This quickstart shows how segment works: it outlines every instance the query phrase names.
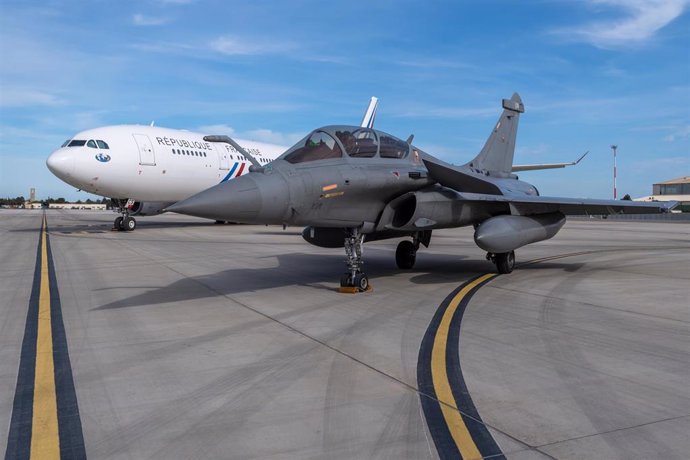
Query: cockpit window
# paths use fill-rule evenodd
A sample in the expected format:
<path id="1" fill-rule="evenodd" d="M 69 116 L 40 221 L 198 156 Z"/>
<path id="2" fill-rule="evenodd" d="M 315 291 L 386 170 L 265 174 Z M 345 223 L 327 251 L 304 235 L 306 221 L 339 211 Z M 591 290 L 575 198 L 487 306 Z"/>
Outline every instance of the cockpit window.
<path id="1" fill-rule="evenodd" d="M 378 143 L 375 132 L 365 128 L 352 131 L 346 130 L 334 132 L 345 148 L 347 154 L 352 157 L 362 157 L 369 158 L 375 156 L 378 150 Z"/>
<path id="2" fill-rule="evenodd" d="M 409 149 L 409 144 L 401 140 L 386 134 L 381 134 L 380 139 L 380 148 L 379 155 L 383 158 L 397 158 L 399 159 L 404 158 L 408 155 Z"/>
<path id="3" fill-rule="evenodd" d="M 65 141 L 61 146 L 61 148 L 67 147 L 71 140 L 72 139 L 69 139 Z"/>
<path id="4" fill-rule="evenodd" d="M 68 145 L 68 147 L 81 147 L 85 145 L 87 141 L 85 140 L 72 140 Z"/>
<path id="5" fill-rule="evenodd" d="M 109 147 L 107 143 L 102 140 L 96 140 L 97 144 L 100 149 L 109 149 Z"/>
<path id="6" fill-rule="evenodd" d="M 342 152 L 335 139 L 328 134 L 322 131 L 316 131 L 306 138 L 306 141 L 301 141 L 288 151 L 284 157 L 285 160 L 292 164 L 332 158 L 338 158 L 342 157 Z"/>
<path id="7" fill-rule="evenodd" d="M 90 148 L 97 148 L 96 142 L 93 140 L 89 140 L 86 145 Z"/>

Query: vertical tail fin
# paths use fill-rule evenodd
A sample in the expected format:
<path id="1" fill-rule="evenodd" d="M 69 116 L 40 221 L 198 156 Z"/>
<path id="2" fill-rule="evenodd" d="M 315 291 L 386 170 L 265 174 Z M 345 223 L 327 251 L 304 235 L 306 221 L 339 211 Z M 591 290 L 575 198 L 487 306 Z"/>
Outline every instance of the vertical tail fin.
<path id="1" fill-rule="evenodd" d="M 470 162 L 467 165 L 475 169 L 491 172 L 498 176 L 507 175 L 511 173 L 515 147 L 519 117 L 520 113 L 524 113 L 524 106 L 518 93 L 514 93 L 511 99 L 503 99 L 502 104 L 504 109 L 497 123 L 479 154 Z"/>
<path id="2" fill-rule="evenodd" d="M 360 124 L 361 127 L 366 128 L 373 128 L 377 109 L 378 103 L 378 98 L 374 97 L 371 97 L 370 102 Z"/>

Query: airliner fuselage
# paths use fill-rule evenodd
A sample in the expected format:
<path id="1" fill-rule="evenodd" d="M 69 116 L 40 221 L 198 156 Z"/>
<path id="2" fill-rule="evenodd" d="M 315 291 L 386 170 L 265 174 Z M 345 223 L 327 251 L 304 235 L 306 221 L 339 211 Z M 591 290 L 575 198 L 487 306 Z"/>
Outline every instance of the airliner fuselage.
<path id="1" fill-rule="evenodd" d="M 243 156 L 228 144 L 211 143 L 203 140 L 204 134 L 158 127 L 131 125 L 121 125 L 98 128 L 79 132 L 48 157 L 47 166 L 57 177 L 79 189 L 109 198 L 126 199 L 142 202 L 176 202 L 221 182 L 247 173 L 249 164 Z M 268 163 L 286 150 L 282 146 L 238 139 L 239 143 L 262 163 Z"/>

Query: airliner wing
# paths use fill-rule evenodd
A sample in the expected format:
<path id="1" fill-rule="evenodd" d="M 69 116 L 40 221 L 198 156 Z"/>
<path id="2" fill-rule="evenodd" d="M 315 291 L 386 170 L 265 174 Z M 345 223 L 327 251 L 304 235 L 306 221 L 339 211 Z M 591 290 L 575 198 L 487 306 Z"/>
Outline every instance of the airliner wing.
<path id="1" fill-rule="evenodd" d="M 549 169 L 564 168 L 564 167 L 578 164 L 590 151 L 586 151 L 583 155 L 573 162 L 562 163 L 540 164 L 517 165 L 513 165 L 511 170 L 514 172 L 537 170 Z"/>
<path id="2" fill-rule="evenodd" d="M 365 113 L 361 122 L 360 126 L 364 128 L 373 128 L 377 109 L 378 103 L 378 97 L 371 97 L 370 102 Z"/>

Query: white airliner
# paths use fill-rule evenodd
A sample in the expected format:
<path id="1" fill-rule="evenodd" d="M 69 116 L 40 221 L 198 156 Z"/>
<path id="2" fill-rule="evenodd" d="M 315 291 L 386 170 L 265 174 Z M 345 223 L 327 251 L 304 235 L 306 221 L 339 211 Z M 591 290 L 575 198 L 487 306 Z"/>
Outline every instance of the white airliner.
<path id="1" fill-rule="evenodd" d="M 52 173 L 65 182 L 81 190 L 112 199 L 122 215 L 115 220 L 114 227 L 121 230 L 134 230 L 136 226 L 134 215 L 149 215 L 161 213 L 166 207 L 221 182 L 242 175 L 249 171 L 250 161 L 229 144 L 205 141 L 201 133 L 150 126 L 132 125 L 120 125 L 103 127 L 79 132 L 48 157 L 47 166 Z M 285 151 L 287 147 L 241 139 L 234 140 L 262 165 L 267 164 Z M 373 96 L 361 123 L 364 128 L 373 126 L 378 100 Z"/>

